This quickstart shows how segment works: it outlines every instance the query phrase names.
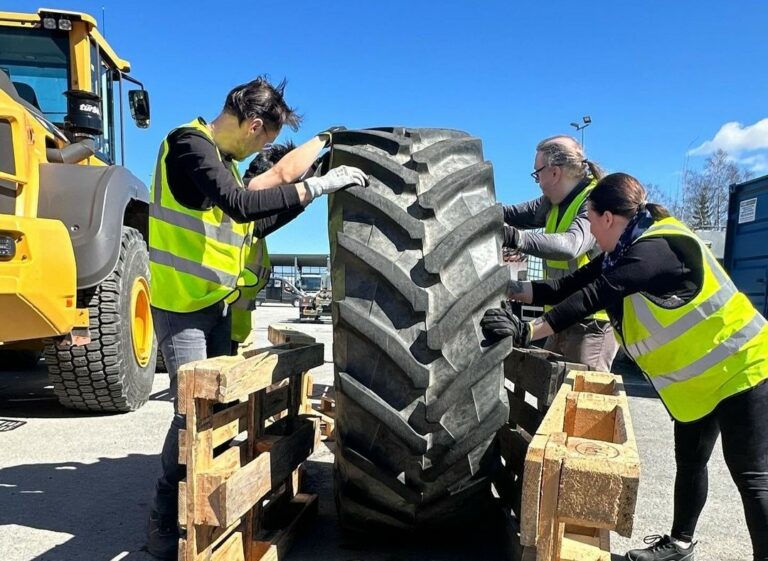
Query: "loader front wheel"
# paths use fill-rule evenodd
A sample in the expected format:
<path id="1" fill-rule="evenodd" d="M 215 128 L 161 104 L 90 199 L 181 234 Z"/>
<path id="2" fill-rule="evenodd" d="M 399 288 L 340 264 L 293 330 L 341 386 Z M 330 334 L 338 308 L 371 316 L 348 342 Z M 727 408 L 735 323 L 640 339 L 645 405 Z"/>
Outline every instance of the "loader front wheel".
<path id="1" fill-rule="evenodd" d="M 141 234 L 133 228 L 123 227 L 120 255 L 114 271 L 97 286 L 78 291 L 78 307 L 87 307 L 89 311 L 91 342 L 84 346 L 65 347 L 57 344 L 47 344 L 44 355 L 50 378 L 60 402 L 66 407 L 80 410 L 110 412 L 124 412 L 136 410 L 146 403 L 150 395 L 154 377 L 157 349 L 149 303 L 149 261 L 147 247 Z"/>

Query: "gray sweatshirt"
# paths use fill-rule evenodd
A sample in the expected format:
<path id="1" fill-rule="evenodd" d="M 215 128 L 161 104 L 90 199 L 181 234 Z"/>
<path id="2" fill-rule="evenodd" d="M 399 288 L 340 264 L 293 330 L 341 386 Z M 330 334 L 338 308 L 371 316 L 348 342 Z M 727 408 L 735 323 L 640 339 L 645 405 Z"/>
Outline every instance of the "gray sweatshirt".
<path id="1" fill-rule="evenodd" d="M 588 252 L 590 257 L 600 253 L 590 229 L 587 213 L 586 202 L 582 205 L 573 222 L 564 233 L 548 233 L 529 231 L 545 227 L 547 214 L 553 206 L 546 197 L 542 196 L 536 199 L 515 205 L 503 205 L 505 223 L 520 230 L 518 249 L 523 253 L 546 259 L 562 261 L 572 260 Z M 591 179 L 587 178 L 577 185 L 560 204 L 561 214 L 581 191 L 589 185 Z"/>

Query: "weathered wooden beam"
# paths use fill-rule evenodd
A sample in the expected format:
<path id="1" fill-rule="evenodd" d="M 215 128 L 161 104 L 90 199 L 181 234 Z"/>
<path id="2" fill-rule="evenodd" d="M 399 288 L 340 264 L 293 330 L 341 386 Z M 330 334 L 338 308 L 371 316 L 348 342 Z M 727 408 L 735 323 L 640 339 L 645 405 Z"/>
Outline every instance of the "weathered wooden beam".
<path id="1" fill-rule="evenodd" d="M 249 358 L 235 357 L 231 360 L 214 364 L 198 363 L 195 369 L 195 397 L 224 403 L 244 398 L 249 394 L 262 390 L 287 378 L 323 364 L 323 345 L 318 343 L 286 349 L 272 347 Z"/>
<path id="2" fill-rule="evenodd" d="M 208 501 L 197 501 L 198 508 L 195 512 L 193 519 L 196 524 L 205 524 L 215 526 L 227 526 L 245 514 L 256 503 L 276 486 L 291 476 L 292 472 L 313 452 L 316 437 L 317 421 L 308 418 L 296 419 L 297 428 L 291 434 L 275 439 L 270 439 L 269 451 L 259 454 L 256 458 L 227 478 L 223 478 L 217 474 L 203 474 L 198 476 L 198 484 Z"/>
<path id="3" fill-rule="evenodd" d="M 268 326 L 268 340 L 274 345 L 281 345 L 289 343 L 306 344 L 316 343 L 315 338 L 294 328 L 286 324 L 279 324 L 272 324 Z"/>

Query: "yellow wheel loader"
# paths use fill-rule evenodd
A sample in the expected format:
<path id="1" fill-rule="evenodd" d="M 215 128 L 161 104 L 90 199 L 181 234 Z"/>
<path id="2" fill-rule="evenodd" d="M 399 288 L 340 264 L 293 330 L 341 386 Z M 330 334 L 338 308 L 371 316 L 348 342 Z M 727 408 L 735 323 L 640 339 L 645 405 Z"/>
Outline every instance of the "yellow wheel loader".
<path id="1" fill-rule="evenodd" d="M 124 84 L 131 83 L 139 88 L 127 91 L 128 106 L 138 127 L 149 126 L 149 95 L 140 82 L 129 76 L 130 63 L 118 57 L 98 31 L 95 19 L 86 14 L 42 9 L 35 14 L 0 12 L 0 366 L 35 362 L 43 354 L 56 395 L 65 407 L 96 411 L 133 411 L 147 402 L 153 382 L 157 351 L 150 310 L 147 234 L 149 189 L 124 166 Z"/>

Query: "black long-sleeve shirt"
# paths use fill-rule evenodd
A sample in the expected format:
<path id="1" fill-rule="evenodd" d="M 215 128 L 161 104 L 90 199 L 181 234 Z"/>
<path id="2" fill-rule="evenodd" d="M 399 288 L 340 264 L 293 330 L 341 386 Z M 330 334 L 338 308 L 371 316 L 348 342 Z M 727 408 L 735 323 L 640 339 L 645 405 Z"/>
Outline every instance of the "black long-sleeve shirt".
<path id="1" fill-rule="evenodd" d="M 695 241 L 679 236 L 665 238 L 657 237 L 642 239 L 632 245 L 609 272 L 602 273 L 603 254 L 599 255 L 588 264 L 569 275 L 557 280 L 533 281 L 533 303 L 556 305 L 543 316 L 555 332 L 559 332 L 601 309 L 606 309 L 614 326 L 620 326 L 623 316 L 623 298 L 634 293 L 642 292 L 658 304 L 669 307 L 676 307 L 690 301 L 700 290 L 703 280 L 703 271 Z"/>
<path id="2" fill-rule="evenodd" d="M 173 195 L 180 204 L 198 210 L 206 210 L 215 205 L 236 222 L 240 223 L 254 221 L 254 236 L 261 238 L 292 220 L 304 210 L 294 185 L 284 185 L 264 190 L 248 190 L 240 186 L 228 168 L 219 158 L 216 148 L 209 138 L 195 129 L 181 128 L 171 133 L 168 138 L 168 152 L 166 159 L 168 184 Z M 224 154 L 228 166 L 231 158 Z"/>

